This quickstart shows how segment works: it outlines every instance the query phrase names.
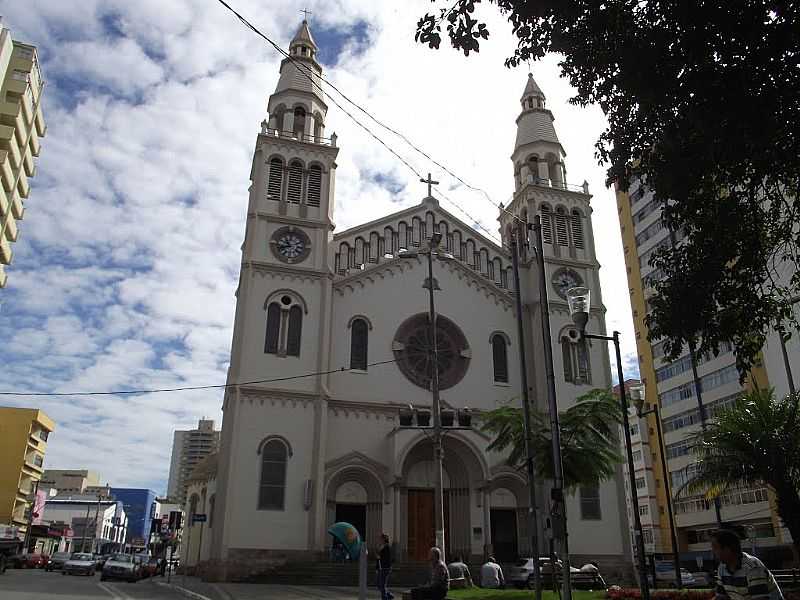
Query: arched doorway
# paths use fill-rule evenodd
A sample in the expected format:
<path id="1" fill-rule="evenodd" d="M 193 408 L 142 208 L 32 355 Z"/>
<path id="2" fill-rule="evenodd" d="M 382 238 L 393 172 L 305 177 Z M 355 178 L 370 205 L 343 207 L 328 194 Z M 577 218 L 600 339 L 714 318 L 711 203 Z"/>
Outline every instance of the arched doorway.
<path id="1" fill-rule="evenodd" d="M 403 553 L 409 560 L 427 561 L 429 548 L 435 544 L 434 488 L 435 477 L 432 441 L 423 439 L 413 445 L 402 460 L 400 491 L 401 497 L 400 534 Z M 478 481 L 485 479 L 485 466 L 473 449 L 465 441 L 449 434 L 443 439 L 444 454 L 443 469 L 445 554 L 449 557 L 461 554 L 468 558 L 472 553 L 472 520 L 470 499 Z"/>
<path id="2" fill-rule="evenodd" d="M 382 529 L 383 487 L 377 476 L 365 468 L 357 466 L 348 466 L 329 476 L 326 495 L 327 507 L 327 526 L 340 521 L 350 522 L 357 529 L 371 552 L 379 546 L 379 536 Z"/>
<path id="3" fill-rule="evenodd" d="M 501 562 L 508 562 L 515 561 L 519 556 L 518 538 L 517 503 L 514 494 L 506 488 L 498 487 L 490 493 L 490 517 L 491 535 L 494 556 Z"/>

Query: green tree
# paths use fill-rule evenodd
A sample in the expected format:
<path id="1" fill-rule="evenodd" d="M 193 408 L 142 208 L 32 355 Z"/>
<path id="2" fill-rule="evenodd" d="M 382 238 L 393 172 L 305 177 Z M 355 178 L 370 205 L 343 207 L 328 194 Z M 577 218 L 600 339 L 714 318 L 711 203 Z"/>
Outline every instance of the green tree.
<path id="1" fill-rule="evenodd" d="M 617 465 L 621 461 L 617 431 L 622 419 L 618 399 L 608 390 L 595 389 L 577 399 L 577 404 L 559 413 L 562 447 L 562 459 L 565 488 L 573 489 L 581 485 L 594 485 L 613 476 Z M 481 414 L 481 429 L 494 437 L 488 449 L 508 453 L 507 462 L 512 467 L 523 469 L 525 465 L 524 431 L 522 408 L 504 406 Z M 531 421 L 531 445 L 536 476 L 545 479 L 553 479 L 552 442 L 549 414 L 532 410 Z"/>
<path id="2" fill-rule="evenodd" d="M 718 414 L 716 420 L 709 424 L 707 430 L 694 436 L 693 446 L 696 456 L 697 470 L 692 478 L 679 490 L 677 494 L 703 494 L 711 498 L 738 486 L 756 487 L 765 486 L 775 493 L 778 513 L 792 535 L 795 548 L 800 553 L 800 437 L 797 433 L 799 426 L 800 393 L 776 401 L 773 389 L 757 389 L 743 394 L 732 407 Z"/>
<path id="3" fill-rule="evenodd" d="M 740 373 L 755 363 L 768 331 L 783 319 L 799 326 L 789 307 L 800 292 L 800 76 L 800 3 L 776 0 L 701 0 L 694 2 L 611 0 L 489 0 L 508 20 L 519 44 L 506 63 L 507 67 L 558 52 L 561 72 L 578 91 L 571 101 L 578 105 L 599 104 L 609 121 L 596 146 L 599 161 L 608 166 L 608 180 L 625 190 L 634 176 L 646 181 L 660 203 L 671 202 L 664 216 L 681 241 L 677 248 L 664 248 L 653 260 L 665 275 L 647 321 L 653 338 L 664 337 L 667 358 L 676 359 L 685 344 L 697 341 L 699 353 L 716 352 L 723 341 L 733 341 Z M 444 29 L 452 46 L 468 55 L 488 39 L 490 31 L 476 14 L 481 0 L 441 0 L 445 7 L 418 20 L 416 40 L 438 49 Z"/>

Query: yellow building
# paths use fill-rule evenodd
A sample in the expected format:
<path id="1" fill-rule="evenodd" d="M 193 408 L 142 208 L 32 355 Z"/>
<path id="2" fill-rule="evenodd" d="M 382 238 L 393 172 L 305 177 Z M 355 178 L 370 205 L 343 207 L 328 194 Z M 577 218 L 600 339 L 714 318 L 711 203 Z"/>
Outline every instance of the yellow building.
<path id="1" fill-rule="evenodd" d="M 28 198 L 30 187 L 29 179 L 35 175 L 34 157 L 40 156 L 40 137 L 44 136 L 46 131 L 41 104 L 43 83 L 35 47 L 12 40 L 8 29 L 0 21 L 0 77 L 2 84 L 0 91 L 0 183 L 0 273 L 0 288 L 5 286 L 7 276 L 4 271 L 4 265 L 10 264 L 12 257 L 11 243 L 18 239 L 18 221 L 24 217 L 24 199 Z"/>
<path id="2" fill-rule="evenodd" d="M 0 407 L 0 524 L 18 525 L 22 535 L 27 530 L 26 511 L 32 497 L 34 482 L 39 481 L 44 471 L 43 467 L 48 437 L 54 429 L 54 423 L 42 410 L 10 407 Z"/>

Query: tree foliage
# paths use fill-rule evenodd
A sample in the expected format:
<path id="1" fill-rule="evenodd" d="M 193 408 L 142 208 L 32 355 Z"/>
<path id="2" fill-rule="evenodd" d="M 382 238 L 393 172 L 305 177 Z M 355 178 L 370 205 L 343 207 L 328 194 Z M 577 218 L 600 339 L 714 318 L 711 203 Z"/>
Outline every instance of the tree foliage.
<path id="1" fill-rule="evenodd" d="M 507 67 L 554 52 L 561 54 L 560 71 L 578 91 L 571 101 L 577 105 L 599 104 L 609 123 L 596 145 L 598 159 L 608 166 L 608 180 L 627 190 L 633 176 L 645 181 L 661 204 L 671 201 L 664 214 L 671 229 L 678 233 L 679 245 L 662 249 L 652 260 L 664 274 L 648 320 L 652 339 L 664 336 L 667 358 L 677 358 L 685 344 L 697 341 L 699 352 L 716 352 L 721 341 L 733 341 L 741 373 L 753 364 L 769 330 L 784 318 L 797 328 L 789 306 L 800 290 L 800 74 L 800 3 L 792 1 L 742 0 L 703 0 L 695 2 L 669 2 L 650 0 L 488 0 L 507 16 L 519 45 L 506 62 Z M 468 55 L 489 37 L 489 29 L 475 14 L 479 0 L 460 0 L 418 20 L 416 40 L 438 49 L 444 28 L 452 46 Z"/>
<path id="2" fill-rule="evenodd" d="M 620 460 L 617 429 L 622 420 L 618 399 L 608 391 L 596 389 L 578 398 L 575 405 L 559 414 L 565 488 L 574 488 L 581 485 L 592 485 L 612 477 Z M 494 437 L 487 449 L 499 452 L 507 452 L 507 463 L 511 466 L 522 469 L 525 465 L 524 427 L 522 408 L 503 406 L 481 415 L 481 429 Z M 548 414 L 532 410 L 531 421 L 531 446 L 536 477 L 553 480 L 554 476 L 552 457 L 552 437 Z"/>
<path id="3" fill-rule="evenodd" d="M 704 494 L 712 498 L 738 486 L 753 487 L 766 486 L 776 494 L 776 502 L 779 515 L 791 533 L 795 545 L 800 551 L 800 437 L 796 434 L 800 423 L 800 394 L 791 395 L 779 400 L 775 400 L 774 391 L 761 389 L 743 394 L 732 407 L 718 414 L 717 419 L 709 425 L 706 431 L 693 436 L 692 448 L 696 456 L 696 472 L 684 487 L 678 490 L 679 494 Z"/>

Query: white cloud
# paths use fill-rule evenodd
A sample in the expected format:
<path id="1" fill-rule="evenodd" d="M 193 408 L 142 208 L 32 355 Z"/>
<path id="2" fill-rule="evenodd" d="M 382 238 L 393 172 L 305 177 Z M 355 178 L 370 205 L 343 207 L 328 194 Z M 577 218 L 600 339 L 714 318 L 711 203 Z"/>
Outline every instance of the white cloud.
<path id="1" fill-rule="evenodd" d="M 225 381 L 254 139 L 278 75 L 280 56 L 216 3 L 163 0 L 92 2 L 85 0 L 38 1 L 8 6 L 5 16 L 14 36 L 39 45 L 48 84 L 45 111 L 49 127 L 16 253 L 0 313 L 0 334 L 8 341 L 0 352 L 8 373 L 3 388 L 71 391 L 214 384 Z M 515 46 L 508 26 L 490 7 L 482 7 L 493 36 L 479 54 L 469 58 L 445 48 L 438 52 L 413 44 L 415 22 L 431 5 L 423 0 L 407 3 L 341 0 L 311 3 L 312 26 L 348 31 L 358 20 L 367 21 L 369 40 L 364 45 L 347 44 L 327 76 L 348 94 L 498 202 L 507 202 L 513 190 L 511 155 L 525 69 L 507 70 L 502 62 Z M 173 428 L 193 426 L 202 415 L 220 419 L 221 391 L 211 390 L 167 395 L 13 399 L 15 404 L 40 406 L 60 424 L 48 451 L 47 466 L 94 468 L 115 484 L 164 486 Z M 626 357 L 636 356 L 614 194 L 604 188 L 604 170 L 595 163 L 593 144 L 606 124 L 599 108 L 577 108 L 566 103 L 573 91 L 558 75 L 556 56 L 531 66 L 556 118 L 556 127 L 567 154 L 568 181 L 580 184 L 586 179 L 595 195 L 593 220 L 609 328 L 622 331 Z M 327 131 L 339 134 L 336 219 L 339 230 L 418 202 L 425 191 L 414 175 L 333 106 L 327 118 Z M 494 232 L 497 212 L 481 194 L 467 190 L 394 136 L 367 120 L 363 121 L 423 173 L 432 172 L 445 193 Z M 238 0 L 234 6 L 285 47 L 301 18 L 292 5 Z M 406 187 L 396 194 L 376 182 L 377 175 Z"/>

